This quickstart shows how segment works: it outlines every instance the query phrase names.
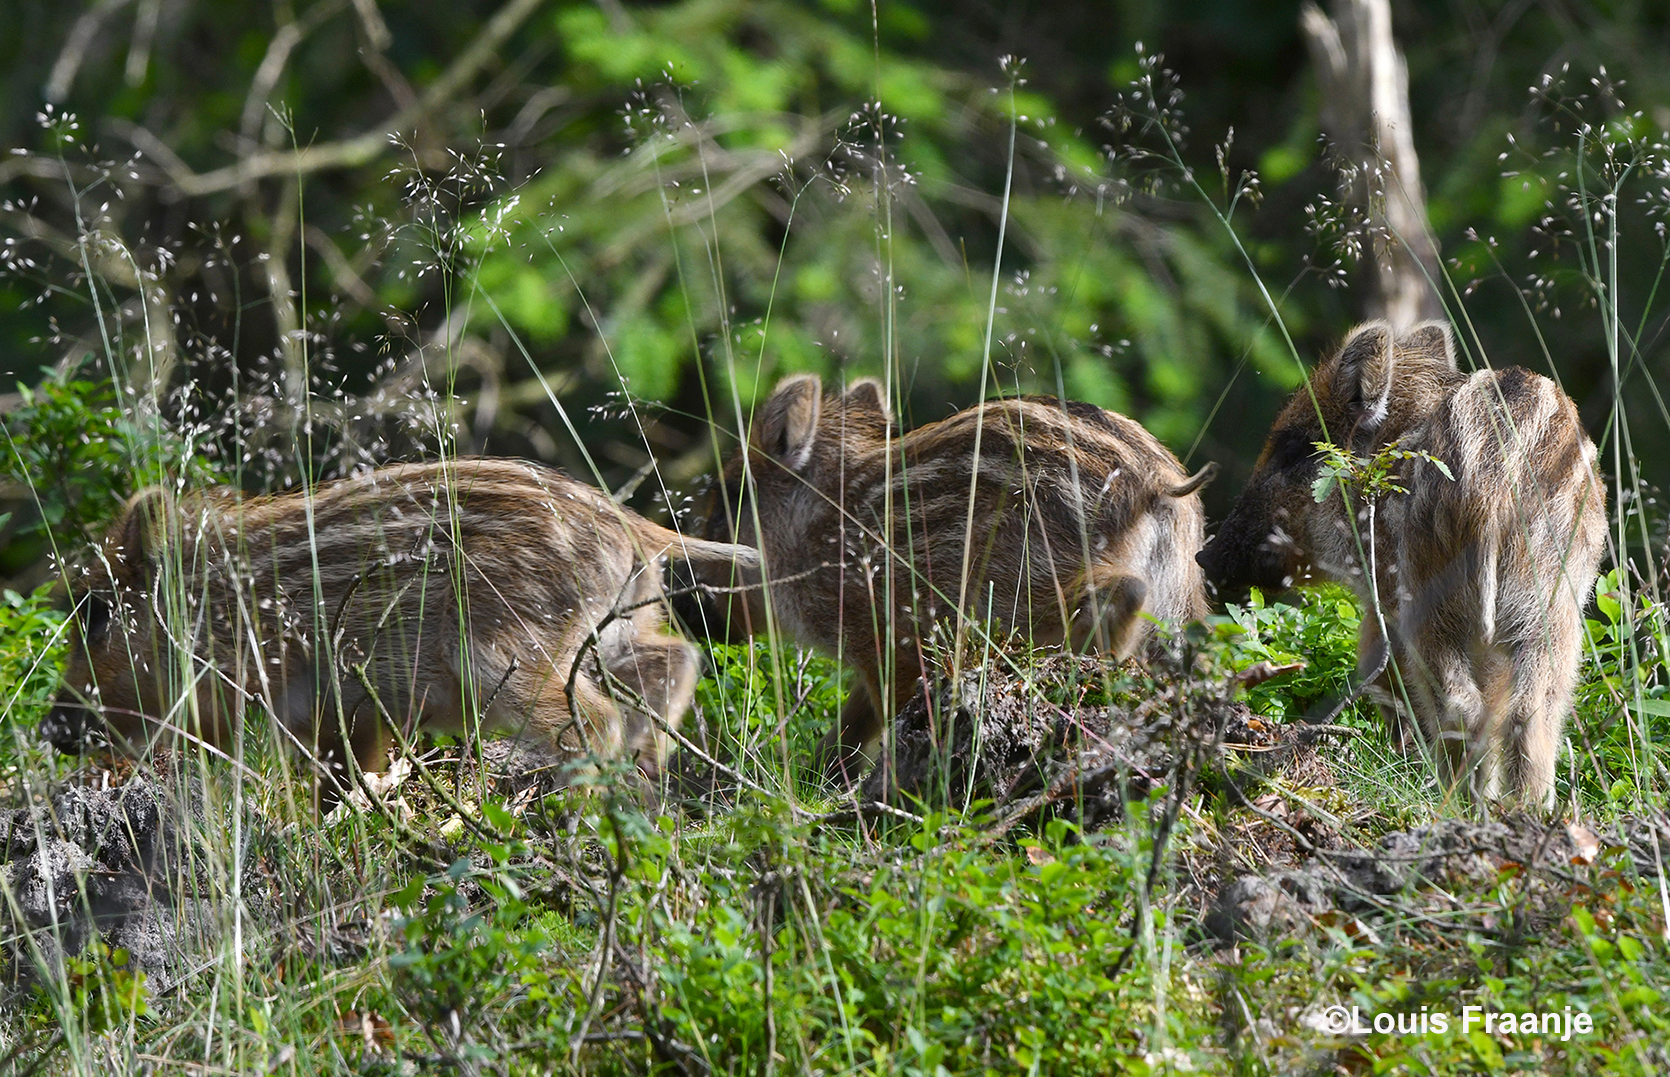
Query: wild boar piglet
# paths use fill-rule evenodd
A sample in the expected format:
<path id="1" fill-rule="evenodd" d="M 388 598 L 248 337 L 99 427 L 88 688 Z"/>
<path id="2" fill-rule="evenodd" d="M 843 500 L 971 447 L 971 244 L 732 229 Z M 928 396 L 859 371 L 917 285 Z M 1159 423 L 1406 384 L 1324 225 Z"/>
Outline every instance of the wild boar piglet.
<path id="1" fill-rule="evenodd" d="M 477 458 L 394 466 L 294 493 L 246 498 L 226 488 L 175 496 L 154 488 L 132 497 L 75 590 L 74 642 L 60 694 L 46 726 L 62 750 L 78 750 L 91 729 L 135 751 L 173 733 L 226 749 L 250 703 L 273 717 L 288 742 L 328 765 L 340 766 L 349 751 L 364 770 L 379 770 L 387 763 L 388 721 L 454 733 L 483 728 L 520 732 L 572 760 L 628 756 L 652 774 L 663 760 L 667 739 L 657 720 L 676 726 L 687 708 L 700 667 L 694 646 L 667 633 L 661 558 L 757 565 L 756 551 L 683 538 L 621 507 L 596 489 L 537 464 Z"/>
<path id="2" fill-rule="evenodd" d="M 1208 468 L 1191 479 L 1171 453 L 1136 422 L 1091 405 L 1037 396 L 991 401 L 900 435 L 894 432 L 882 384 L 864 378 L 827 397 L 817 376 L 794 376 L 781 383 L 754 416 L 745 450 L 729 463 L 716 487 L 702 532 L 710 540 L 754 544 L 761 552 L 765 587 L 736 591 L 703 609 L 711 629 L 734 635 L 765 630 L 767 609 L 787 637 L 839 656 L 854 667 L 859 678 L 839 723 L 819 749 L 829 773 L 851 777 L 884 721 L 920 689 L 924 638 L 937 620 L 963 613 L 1042 643 L 1067 641 L 1124 656 L 1135 648 L 1149 627 L 1142 614 L 1177 623 L 1206 613 L 1202 576 L 1192 557 L 1203 541 L 1203 514 L 1196 490 L 1211 476 Z"/>
<path id="3" fill-rule="evenodd" d="M 1556 752 L 1583 651 L 1583 614 L 1604 548 L 1606 512 L 1595 447 L 1583 430 L 1575 404 L 1554 382 L 1518 367 L 1459 372 L 1448 325 L 1430 321 L 1398 334 L 1382 321 L 1355 328 L 1335 355 L 1316 370 L 1277 418 L 1247 486 L 1199 559 L 1211 581 L 1223 588 L 1283 587 L 1309 570 L 1351 586 L 1366 604 L 1359 647 L 1359 676 L 1381 681 L 1381 700 L 1405 696 L 1451 790 L 1463 782 L 1480 803 L 1507 795 L 1528 806 L 1554 806 Z M 1372 505 L 1348 487 L 1337 487 L 1319 502 L 1312 492 L 1320 467 L 1319 441 L 1367 458 L 1391 444 L 1421 454 L 1396 462 L 1399 487 Z"/>

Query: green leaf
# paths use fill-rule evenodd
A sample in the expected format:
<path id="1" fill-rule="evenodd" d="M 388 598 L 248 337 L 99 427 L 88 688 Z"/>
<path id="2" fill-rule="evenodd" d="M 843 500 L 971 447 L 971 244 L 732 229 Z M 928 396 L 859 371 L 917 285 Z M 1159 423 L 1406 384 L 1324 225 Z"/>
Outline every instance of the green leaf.
<path id="1" fill-rule="evenodd" d="M 1313 483 L 1312 491 L 1315 502 L 1320 503 L 1324 501 L 1332 491 L 1337 480 L 1337 475 L 1331 472 L 1323 472 Z"/>
<path id="2" fill-rule="evenodd" d="M 493 827 L 502 833 L 513 833 L 516 827 L 516 821 L 513 815 L 499 803 L 490 800 L 484 802 L 481 806 L 482 814 Z"/>
<path id="3" fill-rule="evenodd" d="M 1635 708 L 1639 714 L 1663 717 L 1670 717 L 1670 700 L 1662 699 L 1643 699 L 1635 704 Z"/>
<path id="4" fill-rule="evenodd" d="M 417 875 L 404 887 L 390 896 L 391 905 L 401 908 L 410 908 L 420 900 L 427 880 L 423 875 Z"/>
<path id="5" fill-rule="evenodd" d="M 1497 1044 L 1482 1030 L 1471 1030 L 1468 1034 L 1468 1040 L 1475 1054 L 1486 1069 L 1495 1070 L 1502 1068 L 1504 1064 L 1503 1056 Z"/>

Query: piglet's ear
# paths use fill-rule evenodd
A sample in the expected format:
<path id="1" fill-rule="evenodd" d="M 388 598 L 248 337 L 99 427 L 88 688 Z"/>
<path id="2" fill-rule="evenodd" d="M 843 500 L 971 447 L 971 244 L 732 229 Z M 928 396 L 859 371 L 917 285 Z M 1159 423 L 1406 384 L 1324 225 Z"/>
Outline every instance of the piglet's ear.
<path id="1" fill-rule="evenodd" d="M 1398 337 L 1396 347 L 1399 354 L 1441 364 L 1452 370 L 1458 369 L 1452 333 L 1448 322 L 1435 320 L 1419 323 Z"/>
<path id="2" fill-rule="evenodd" d="M 1374 321 L 1362 325 L 1353 330 L 1341 347 L 1336 362 L 1334 389 L 1340 399 L 1348 401 L 1353 420 L 1364 430 L 1374 430 L 1386 417 L 1394 372 L 1394 338 L 1390 326 L 1385 321 Z"/>
<path id="3" fill-rule="evenodd" d="M 140 578 L 147 578 L 164 553 L 174 511 L 173 499 L 162 487 L 154 486 L 142 490 L 132 496 L 125 505 L 121 516 L 112 528 L 106 540 L 105 553 L 111 565 Z"/>
<path id="4" fill-rule="evenodd" d="M 797 375 L 781 382 L 759 411 L 755 421 L 751 440 L 756 447 L 783 463 L 791 470 L 797 471 L 804 467 L 810 458 L 816 435 L 822 404 L 822 388 L 820 379 L 815 375 Z"/>
<path id="5" fill-rule="evenodd" d="M 891 422 L 891 414 L 884 387 L 880 381 L 874 378 L 864 377 L 851 383 L 841 399 L 842 406 L 850 412 L 863 412 L 876 414 L 885 422 Z"/>
<path id="6" fill-rule="evenodd" d="M 851 383 L 839 400 L 839 416 L 825 422 L 826 428 L 833 424 L 844 445 L 882 442 L 887 439 L 892 420 L 884 387 L 876 379 L 864 378 Z"/>

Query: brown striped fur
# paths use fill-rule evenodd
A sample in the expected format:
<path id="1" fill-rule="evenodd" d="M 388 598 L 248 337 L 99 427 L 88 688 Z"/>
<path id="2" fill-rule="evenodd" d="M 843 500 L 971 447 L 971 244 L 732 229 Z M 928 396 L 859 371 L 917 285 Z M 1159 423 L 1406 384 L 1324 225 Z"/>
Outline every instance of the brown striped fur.
<path id="1" fill-rule="evenodd" d="M 250 498 L 219 488 L 175 498 L 155 489 L 134 496 L 108 535 L 97 564 L 76 591 L 79 630 L 50 727 L 63 747 L 74 748 L 89 714 L 100 714 L 111 739 L 139 749 L 170 731 L 183 731 L 216 747 L 228 747 L 246 703 L 257 702 L 315 759 L 340 763 L 345 746 L 368 771 L 386 764 L 387 730 L 354 667 L 361 665 L 387 713 L 405 726 L 460 732 L 473 725 L 525 733 L 572 759 L 629 755 L 652 773 L 665 755 L 666 735 L 638 703 L 676 726 L 688 706 L 699 666 L 692 645 L 666 633 L 659 558 L 758 563 L 755 551 L 682 538 L 622 508 L 597 489 L 545 468 L 511 460 L 460 459 L 391 467 L 301 492 Z"/>
<path id="2" fill-rule="evenodd" d="M 1582 611 L 1594 584 L 1605 540 L 1605 501 L 1594 446 L 1582 429 L 1575 404 L 1552 381 L 1517 367 L 1464 374 L 1457 369 L 1448 325 L 1430 321 L 1397 336 L 1384 321 L 1355 328 L 1335 356 L 1317 369 L 1278 417 L 1246 490 L 1199 559 L 1213 582 L 1224 587 L 1280 587 L 1311 570 L 1352 586 L 1367 605 L 1379 600 L 1397 673 L 1428 743 L 1435 745 L 1443 777 L 1452 789 L 1465 779 L 1480 802 L 1510 794 L 1525 805 L 1553 807 L 1556 753 L 1584 644 Z M 1398 470 L 1408 494 L 1389 494 L 1375 512 L 1375 589 L 1366 570 L 1367 527 L 1356 527 L 1338 490 L 1318 504 L 1311 492 L 1319 468 L 1314 443 L 1328 439 L 1364 457 L 1393 442 L 1445 462 L 1454 480 L 1423 459 L 1404 460 Z M 1384 667 L 1389 648 L 1371 608 L 1364 616 L 1358 663 L 1365 677 Z M 1366 507 L 1357 504 L 1357 524 L 1367 523 Z"/>
<path id="3" fill-rule="evenodd" d="M 1147 631 L 1142 611 L 1175 623 L 1202 616 L 1206 610 L 1201 572 L 1191 557 L 1203 540 L 1203 513 L 1195 491 L 1211 473 L 1189 479 L 1173 455 L 1137 423 L 1090 405 L 1037 397 L 988 402 L 898 436 L 879 383 L 867 378 L 826 397 L 816 376 L 797 376 L 783 381 L 756 414 L 747 451 L 730 462 L 708 514 L 706 536 L 759 545 L 769 586 L 734 596 L 719 621 L 749 632 L 765 629 L 767 600 L 777 625 L 792 639 L 841 656 L 858 671 L 859 683 L 823 751 L 832 771 L 844 771 L 920 684 L 923 640 L 935 621 L 963 610 L 980 620 L 1025 633 L 1036 643 L 1065 641 L 1127 655 Z M 980 467 L 971 467 L 978 440 Z"/>

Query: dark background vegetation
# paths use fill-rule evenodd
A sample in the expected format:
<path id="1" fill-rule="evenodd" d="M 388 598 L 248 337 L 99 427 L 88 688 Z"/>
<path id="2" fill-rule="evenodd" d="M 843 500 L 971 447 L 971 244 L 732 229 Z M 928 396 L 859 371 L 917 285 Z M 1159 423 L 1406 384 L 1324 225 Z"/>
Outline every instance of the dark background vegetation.
<path id="1" fill-rule="evenodd" d="M 133 396 L 184 422 L 251 487 L 447 447 L 544 458 L 618 485 L 654 456 L 661 476 L 635 495 L 640 508 L 691 487 L 762 386 L 795 369 L 837 378 L 894 371 L 908 421 L 935 419 L 977 397 L 991 274 L 1011 158 L 1013 187 L 986 391 L 1059 391 L 1134 414 L 1194 465 L 1217 458 L 1228 471 L 1207 496 L 1220 516 L 1299 369 L 1231 236 L 1181 178 L 1128 152 L 1153 138 L 1110 124 L 1145 54 L 1162 53 L 1184 96 L 1167 106 L 1194 174 L 1222 207 L 1244 171 L 1258 174 L 1261 201 L 1242 198 L 1232 224 L 1304 361 L 1311 362 L 1365 310 L 1359 265 L 1341 263 L 1335 179 L 1319 144 L 1317 91 L 1292 3 L 976 3 L 740 2 L 620 3 L 110 0 L 90 5 L 18 0 L 0 6 L 1 388 L 37 381 L 45 368 L 127 372 Z M 1545 217 L 1571 153 L 1571 119 L 1527 88 L 1560 74 L 1598 121 L 1639 109 L 1637 129 L 1670 124 L 1670 11 L 1658 3 L 1451 0 L 1393 4 L 1433 226 L 1485 357 L 1548 371 L 1543 343 L 1599 439 L 1613 399 L 1593 290 Z M 1648 304 L 1663 249 L 1645 217 L 1625 212 L 1618 303 L 1629 328 Z M 1642 391 L 1634 452 L 1648 461 L 1664 458 L 1662 409 Z M 1654 371 L 1664 363 L 1663 319 L 1647 319 L 1638 354 Z M 358 144 L 324 168 L 285 155 Z M 226 178 L 238 163 L 273 164 L 255 178 Z M 173 357 L 157 385 L 149 355 Z M 1008 151 L 1011 86 L 1018 138 Z"/>

